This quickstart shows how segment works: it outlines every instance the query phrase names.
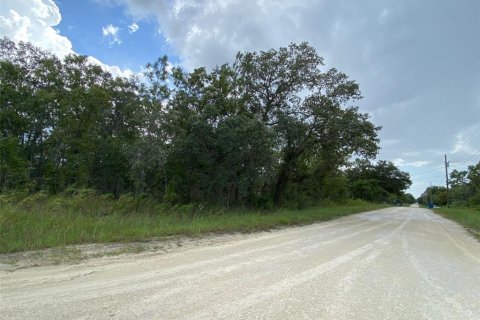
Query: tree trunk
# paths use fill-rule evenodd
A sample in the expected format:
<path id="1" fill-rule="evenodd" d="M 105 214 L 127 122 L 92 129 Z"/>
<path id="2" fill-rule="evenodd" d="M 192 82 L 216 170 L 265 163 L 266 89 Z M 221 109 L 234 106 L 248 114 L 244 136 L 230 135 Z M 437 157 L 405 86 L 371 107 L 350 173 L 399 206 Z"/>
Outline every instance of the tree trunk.
<path id="1" fill-rule="evenodd" d="M 286 185 L 287 180 L 288 182 L 289 168 L 289 163 L 285 163 L 280 170 L 280 171 L 275 187 L 273 201 L 275 206 L 277 206 L 280 204 L 280 200 Z"/>
<path id="2" fill-rule="evenodd" d="M 305 147 L 301 147 L 293 151 L 288 152 L 285 157 L 284 162 L 280 170 L 275 187 L 274 195 L 273 200 L 275 206 L 278 206 L 279 204 L 288 180 L 289 179 L 290 171 L 292 167 L 295 163 L 301 154 L 305 151 Z"/>

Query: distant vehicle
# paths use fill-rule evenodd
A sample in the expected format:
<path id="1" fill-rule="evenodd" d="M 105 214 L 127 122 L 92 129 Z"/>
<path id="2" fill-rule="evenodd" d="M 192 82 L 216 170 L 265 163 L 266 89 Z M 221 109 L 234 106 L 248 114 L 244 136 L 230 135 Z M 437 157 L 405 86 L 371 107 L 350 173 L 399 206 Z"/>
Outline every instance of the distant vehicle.
<path id="1" fill-rule="evenodd" d="M 433 208 L 441 208 L 439 206 L 435 205 L 433 205 Z"/>

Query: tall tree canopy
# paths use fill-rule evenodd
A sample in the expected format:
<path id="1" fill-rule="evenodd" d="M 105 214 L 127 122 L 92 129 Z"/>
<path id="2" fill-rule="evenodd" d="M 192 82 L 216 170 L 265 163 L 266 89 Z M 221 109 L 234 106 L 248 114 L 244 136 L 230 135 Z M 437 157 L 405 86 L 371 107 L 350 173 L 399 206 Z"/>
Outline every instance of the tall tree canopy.
<path id="1" fill-rule="evenodd" d="M 27 43 L 16 44 L 5 38 L 0 43 L 0 122 L 1 128 L 0 191 L 18 188 L 59 192 L 70 186 L 84 186 L 117 196 L 126 192 L 147 193 L 170 202 L 204 202 L 231 205 L 254 205 L 281 204 L 293 197 L 315 201 L 328 194 L 328 187 L 343 184 L 341 169 L 352 155 L 373 159 L 378 151 L 377 127 L 352 104 L 361 97 L 358 85 L 336 69 L 323 70 L 323 60 L 308 43 L 293 44 L 276 50 L 239 53 L 234 63 L 221 65 L 211 70 L 200 68 L 187 72 L 180 68 L 169 69 L 166 56 L 148 65 L 144 77 L 128 79 L 114 76 L 89 62 L 85 56 L 70 55 L 62 60 Z M 385 162 L 386 180 L 379 186 L 392 193 L 404 185 L 396 185 L 398 177 L 388 177 L 389 167 Z"/>
<path id="2" fill-rule="evenodd" d="M 234 66 L 238 79 L 238 90 L 248 111 L 272 131 L 275 135 L 278 158 L 273 194 L 275 203 L 279 203 L 285 189 L 293 176 L 298 175 L 302 162 L 317 166 L 316 172 L 320 179 L 336 171 L 353 154 L 374 158 L 378 149 L 377 128 L 368 119 L 368 115 L 360 114 L 357 108 L 347 105 L 361 97 L 358 85 L 344 74 L 333 68 L 322 73 L 323 60 L 312 47 L 305 42 L 284 48 L 257 53 L 239 53 Z"/>

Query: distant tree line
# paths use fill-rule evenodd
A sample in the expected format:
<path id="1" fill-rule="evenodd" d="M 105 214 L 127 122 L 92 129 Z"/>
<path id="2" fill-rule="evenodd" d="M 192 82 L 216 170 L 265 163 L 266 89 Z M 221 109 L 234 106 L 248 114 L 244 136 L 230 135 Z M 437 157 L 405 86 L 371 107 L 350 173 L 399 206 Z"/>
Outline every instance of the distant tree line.
<path id="1" fill-rule="evenodd" d="M 477 164 L 468 166 L 467 170 L 459 170 L 455 169 L 450 172 L 449 179 L 449 183 L 448 200 L 450 205 L 457 206 L 476 206 L 480 205 L 480 160 Z M 447 190 L 445 186 L 431 186 L 424 191 L 418 200 L 418 202 L 424 205 L 430 204 L 432 205 L 443 206 L 447 205 Z"/>
<path id="2" fill-rule="evenodd" d="M 260 207 L 287 204 L 306 205 L 326 199 L 337 200 L 352 197 L 375 201 L 412 201 L 403 192 L 411 184 L 408 174 L 399 170 L 390 162 L 371 163 L 378 151 L 378 128 L 351 103 L 361 98 L 358 85 L 336 69 L 321 71 L 323 60 L 308 43 L 292 44 L 274 51 L 238 53 L 234 63 L 221 65 L 212 69 L 198 68 L 189 73 L 178 67 L 172 69 L 165 56 L 147 66 L 144 75 L 129 78 L 115 77 L 98 66 L 89 63 L 86 56 L 70 55 L 61 59 L 28 43 L 15 43 L 3 37 L 0 47 L 0 192 L 15 190 L 40 191 L 58 193 L 70 188 L 92 188 L 101 193 L 147 195 L 172 203 L 210 203 L 230 206 L 239 205 Z M 353 157 L 359 158 L 356 162 L 348 162 Z"/>
<path id="3" fill-rule="evenodd" d="M 379 202 L 403 204 L 411 204 L 417 201 L 411 194 L 403 192 L 412 184 L 409 174 L 398 169 L 392 162 L 381 160 L 374 164 L 367 160 L 363 159 L 356 159 L 354 163 L 345 172 L 350 184 L 350 193 L 352 197 L 374 202 Z"/>

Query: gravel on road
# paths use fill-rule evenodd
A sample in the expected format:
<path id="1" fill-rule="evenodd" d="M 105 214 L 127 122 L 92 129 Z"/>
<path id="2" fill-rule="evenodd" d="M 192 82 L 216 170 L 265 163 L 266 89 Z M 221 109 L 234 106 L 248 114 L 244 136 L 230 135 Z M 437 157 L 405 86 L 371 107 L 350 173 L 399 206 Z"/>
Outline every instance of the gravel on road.
<path id="1" fill-rule="evenodd" d="M 358 214 L 328 222 L 242 236 L 223 237 L 221 241 L 204 242 L 178 248 L 170 252 L 151 252 L 90 259 L 76 264 L 66 264 L 0 271 L 0 318 L 7 319 L 352 319 L 480 319 L 480 243 L 472 237 L 460 226 L 425 209 L 397 207 Z"/>

